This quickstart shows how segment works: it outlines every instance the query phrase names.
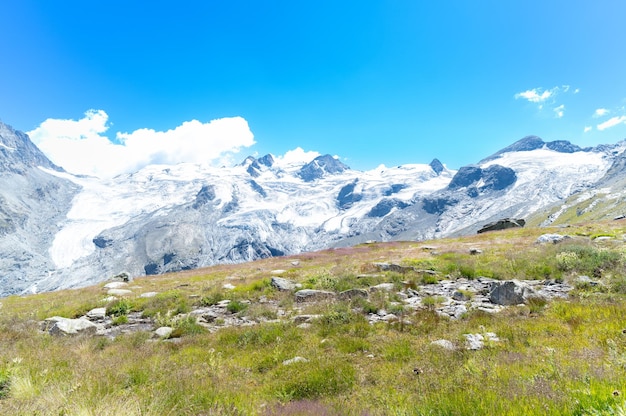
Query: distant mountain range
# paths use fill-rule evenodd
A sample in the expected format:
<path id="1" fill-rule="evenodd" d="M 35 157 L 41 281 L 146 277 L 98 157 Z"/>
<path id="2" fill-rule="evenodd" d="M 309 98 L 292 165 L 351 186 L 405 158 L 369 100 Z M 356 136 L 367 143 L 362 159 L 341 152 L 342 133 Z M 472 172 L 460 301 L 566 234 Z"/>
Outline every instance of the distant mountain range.
<path id="1" fill-rule="evenodd" d="M 81 286 L 96 283 L 125 270 L 132 275 L 156 274 L 224 263 L 231 263 L 361 243 L 368 241 L 417 240 L 474 233 L 485 223 L 506 217 L 525 218 L 532 225 L 551 225 L 581 217 L 610 218 L 623 213 L 626 181 L 626 142 L 583 149 L 566 141 L 545 142 L 536 136 L 526 137 L 473 165 L 451 170 L 436 159 L 429 164 L 412 164 L 363 172 L 353 170 L 331 155 L 320 156 L 306 163 L 288 164 L 270 155 L 246 158 L 239 166 L 218 168 L 192 164 L 149 166 L 137 172 L 106 179 L 73 176 L 49 161 L 25 135 L 0 122 L 0 296 Z"/>

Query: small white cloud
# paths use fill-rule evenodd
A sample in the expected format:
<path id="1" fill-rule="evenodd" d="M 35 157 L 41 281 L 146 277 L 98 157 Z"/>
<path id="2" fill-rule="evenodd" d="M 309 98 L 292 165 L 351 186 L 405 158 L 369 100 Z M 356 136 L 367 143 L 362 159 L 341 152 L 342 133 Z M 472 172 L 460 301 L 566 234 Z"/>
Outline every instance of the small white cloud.
<path id="1" fill-rule="evenodd" d="M 525 91 L 515 94 L 515 99 L 520 99 L 520 98 L 528 100 L 529 102 L 538 103 L 544 102 L 553 96 L 558 87 L 553 88 L 555 89 L 549 90 L 545 90 L 545 91 L 541 88 L 537 88 Z"/>
<path id="2" fill-rule="evenodd" d="M 275 157 L 275 162 L 277 166 L 282 167 L 287 167 L 297 165 L 302 165 L 310 162 L 317 157 L 320 156 L 320 153 L 313 151 L 304 151 L 300 146 L 295 149 L 287 151 L 284 155 Z"/>
<path id="3" fill-rule="evenodd" d="M 554 113 L 555 111 L 555 116 L 558 118 L 562 118 L 564 114 L 565 106 L 566 105 L 560 105 L 553 109 Z"/>
<path id="4" fill-rule="evenodd" d="M 584 133 L 585 133 L 589 132 L 593 130 L 593 127 L 591 126 L 585 126 L 584 129 Z"/>
<path id="5" fill-rule="evenodd" d="M 580 89 L 578 88 L 576 88 L 573 93 L 576 94 L 578 94 L 580 91 Z"/>
<path id="6" fill-rule="evenodd" d="M 604 122 L 599 124 L 596 126 L 598 130 L 602 131 L 609 128 L 616 126 L 620 124 L 626 124 L 626 115 L 621 115 L 623 116 L 617 116 L 610 119 Z"/>
<path id="7" fill-rule="evenodd" d="M 217 119 L 207 123 L 203 123 L 196 120 L 185 122 L 174 129 L 162 132 L 143 128 L 130 133 L 117 133 L 116 138 L 119 143 L 114 143 L 107 137 L 103 135 L 109 128 L 107 124 L 108 116 L 103 110 L 90 110 L 85 113 L 85 117 L 79 120 L 68 120 L 48 119 L 28 134 L 44 153 L 56 164 L 72 173 L 90 175 L 101 177 L 110 177 L 123 173 L 133 172 L 151 164 L 203 163 L 222 162 L 229 159 L 229 155 L 239 152 L 241 148 L 254 145 L 254 138 L 245 119 L 238 117 Z"/>
<path id="8" fill-rule="evenodd" d="M 602 117 L 610 112 L 608 109 L 603 108 L 600 108 L 596 109 L 593 115 L 594 118 Z"/>

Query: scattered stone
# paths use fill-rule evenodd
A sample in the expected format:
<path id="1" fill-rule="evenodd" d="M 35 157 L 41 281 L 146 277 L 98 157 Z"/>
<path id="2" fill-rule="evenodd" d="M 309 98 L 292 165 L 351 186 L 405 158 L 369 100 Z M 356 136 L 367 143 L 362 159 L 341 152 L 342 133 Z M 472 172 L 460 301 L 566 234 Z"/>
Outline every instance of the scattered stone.
<path id="1" fill-rule="evenodd" d="M 509 281 L 495 282 L 490 284 L 489 299 L 492 303 L 506 306 L 522 304 L 527 302 L 529 298 L 540 297 L 528 284 L 517 280 L 507 280 Z"/>
<path id="2" fill-rule="evenodd" d="M 392 291 L 396 288 L 395 287 L 394 283 L 383 283 L 370 287 L 370 292 L 384 291 L 388 292 Z"/>
<path id="3" fill-rule="evenodd" d="M 610 236 L 599 236 L 595 238 L 594 241 L 607 241 L 612 239 L 612 237 Z"/>
<path id="4" fill-rule="evenodd" d="M 161 327 L 155 330 L 154 332 L 155 336 L 161 338 L 165 338 L 169 337 L 172 333 L 173 332 L 173 328 L 165 326 L 166 327 Z"/>
<path id="5" fill-rule="evenodd" d="M 626 215 L 619 215 L 615 217 L 614 216 L 613 220 L 621 220 L 626 218 Z"/>
<path id="6" fill-rule="evenodd" d="M 484 334 L 463 334 L 466 339 L 466 349 L 471 350 L 479 350 L 483 348 L 486 342 L 499 342 L 500 340 L 495 333 L 488 332 Z"/>
<path id="7" fill-rule="evenodd" d="M 50 334 L 56 336 L 79 335 L 92 335 L 96 333 L 98 326 L 85 318 L 72 319 L 55 316 L 47 319 L 42 324 L 42 330 L 46 331 Z"/>
<path id="8" fill-rule="evenodd" d="M 470 255 L 475 255 L 482 254 L 483 251 L 481 249 L 477 248 L 470 248 L 469 251 Z"/>
<path id="9" fill-rule="evenodd" d="M 299 291 L 295 293 L 295 299 L 297 303 L 304 302 L 318 301 L 323 300 L 334 299 L 336 295 L 334 292 L 319 290 L 309 289 L 305 289 Z"/>
<path id="10" fill-rule="evenodd" d="M 303 329 L 307 329 L 311 327 L 313 325 L 309 323 L 304 322 L 306 323 L 302 323 L 296 326 L 298 328 Z"/>
<path id="11" fill-rule="evenodd" d="M 104 285 L 103 288 L 106 289 L 117 289 L 122 287 L 127 286 L 127 283 L 120 281 L 114 281 L 116 282 L 111 282 Z"/>
<path id="12" fill-rule="evenodd" d="M 140 296 L 140 298 L 150 298 L 154 297 L 159 293 L 155 292 L 145 292 L 147 293 L 142 293 Z"/>
<path id="13" fill-rule="evenodd" d="M 438 247 L 434 246 L 422 246 L 421 249 L 425 251 L 433 251 L 438 249 Z"/>
<path id="14" fill-rule="evenodd" d="M 281 275 L 287 272 L 285 271 L 287 270 L 278 269 L 276 270 L 272 270 L 270 273 L 270 274 L 275 275 Z"/>
<path id="15" fill-rule="evenodd" d="M 360 274 L 356 276 L 357 279 L 370 278 L 378 278 L 382 276 L 378 274 Z"/>
<path id="16" fill-rule="evenodd" d="M 286 365 L 291 365 L 297 363 L 305 363 L 310 361 L 303 357 L 297 356 L 293 358 L 288 360 L 283 361 L 283 365 L 288 366 Z"/>
<path id="17" fill-rule="evenodd" d="M 226 308 L 231 301 L 232 300 L 226 299 L 224 300 L 222 300 L 217 303 L 216 306 L 222 308 Z"/>
<path id="18" fill-rule="evenodd" d="M 235 289 L 235 286 L 229 283 L 227 283 L 222 286 L 222 287 L 227 290 L 231 290 Z"/>
<path id="19" fill-rule="evenodd" d="M 281 291 L 292 291 L 298 289 L 302 287 L 302 285 L 293 281 L 284 278 L 276 277 L 272 277 L 271 282 L 271 286 Z"/>
<path id="20" fill-rule="evenodd" d="M 562 242 L 565 238 L 569 238 L 568 237 L 558 234 L 544 234 L 540 236 L 539 236 L 535 243 L 549 243 L 556 244 Z"/>
<path id="21" fill-rule="evenodd" d="M 126 296 L 132 294 L 132 292 L 131 290 L 123 289 L 111 289 L 109 290 L 108 290 L 107 294 L 113 296 Z"/>
<path id="22" fill-rule="evenodd" d="M 349 300 L 360 297 L 361 298 L 368 298 L 368 294 L 367 290 L 354 288 L 355 289 L 349 289 L 345 291 L 339 293 L 338 298 L 341 300 Z"/>
<path id="23" fill-rule="evenodd" d="M 456 290 L 452 295 L 452 299 L 453 299 L 457 301 L 467 301 L 471 300 L 471 296 L 468 293 L 460 291 L 461 290 Z"/>
<path id="24" fill-rule="evenodd" d="M 104 298 L 103 298 L 101 302 L 104 303 L 109 303 L 117 300 L 118 299 L 114 296 L 108 296 Z"/>
<path id="25" fill-rule="evenodd" d="M 298 266 L 300 265 L 300 261 L 298 260 L 293 261 L 291 263 L 292 265 L 297 267 Z"/>
<path id="26" fill-rule="evenodd" d="M 455 345 L 451 342 L 451 341 L 443 339 L 439 339 L 441 340 L 432 341 L 431 344 L 442 348 L 448 350 L 452 351 L 456 349 Z"/>
<path id="27" fill-rule="evenodd" d="M 213 311 L 207 311 L 201 315 L 201 319 L 208 323 L 212 323 L 213 322 L 221 316 L 217 313 Z"/>
<path id="28" fill-rule="evenodd" d="M 593 286 L 597 286 L 599 282 L 592 280 L 589 276 L 583 275 L 581 275 L 576 278 L 574 282 L 577 285 L 585 286 L 586 285 Z"/>
<path id="29" fill-rule="evenodd" d="M 105 319 L 106 317 L 106 308 L 95 308 L 86 313 L 86 317 L 90 320 L 95 321 L 101 321 Z"/>

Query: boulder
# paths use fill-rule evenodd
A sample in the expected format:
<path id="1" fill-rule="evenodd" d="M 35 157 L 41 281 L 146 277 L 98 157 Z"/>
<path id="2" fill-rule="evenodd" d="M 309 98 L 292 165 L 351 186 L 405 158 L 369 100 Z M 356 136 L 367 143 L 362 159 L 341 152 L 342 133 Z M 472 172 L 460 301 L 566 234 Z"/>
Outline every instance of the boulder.
<path id="1" fill-rule="evenodd" d="M 132 294 L 132 292 L 131 290 L 121 289 L 111 289 L 109 290 L 108 290 L 107 294 L 113 296 L 126 296 Z"/>
<path id="2" fill-rule="evenodd" d="M 45 320 L 42 325 L 42 330 L 46 331 L 52 335 L 58 336 L 79 335 L 92 335 L 96 333 L 98 326 L 88 320 L 83 318 L 73 319 L 55 316 Z"/>
<path id="3" fill-rule="evenodd" d="M 86 317 L 90 320 L 95 321 L 100 321 L 105 319 L 106 317 L 106 308 L 95 308 L 86 313 Z"/>
<path id="4" fill-rule="evenodd" d="M 520 227 L 524 227 L 525 223 L 525 219 L 517 219 L 506 218 L 487 224 L 477 231 L 477 233 L 482 233 L 490 231 L 502 230 L 512 228 Z"/>
<path id="5" fill-rule="evenodd" d="M 415 268 L 410 266 L 404 266 L 396 264 L 390 263 L 373 263 L 373 266 L 377 268 L 380 271 L 386 271 L 402 273 L 411 272 L 415 270 Z"/>
<path id="6" fill-rule="evenodd" d="M 483 348 L 486 342 L 499 342 L 500 340 L 495 333 L 488 332 L 484 334 L 463 334 L 466 339 L 466 349 L 471 350 L 479 350 Z"/>
<path id="7" fill-rule="evenodd" d="M 127 286 L 127 283 L 120 281 L 116 281 L 105 284 L 103 287 L 105 289 L 118 289 L 122 287 Z"/>
<path id="8" fill-rule="evenodd" d="M 334 292 L 319 290 L 308 289 L 304 289 L 299 291 L 295 293 L 295 298 L 296 302 L 305 302 L 318 301 L 332 299 L 336 296 Z"/>
<path id="9" fill-rule="evenodd" d="M 126 272 L 122 272 L 112 277 L 111 279 L 116 280 L 120 280 L 124 282 L 128 282 L 132 281 L 132 277 L 131 277 L 130 273 Z"/>
<path id="10" fill-rule="evenodd" d="M 361 298 L 367 298 L 368 294 L 367 290 L 354 288 L 355 289 L 349 289 L 340 293 L 339 292 L 338 298 L 341 300 L 349 300 L 360 297 Z"/>
<path id="11" fill-rule="evenodd" d="M 456 349 L 454 344 L 451 341 L 443 339 L 439 339 L 441 340 L 432 341 L 431 344 L 442 348 L 448 350 L 452 351 Z"/>
<path id="12" fill-rule="evenodd" d="M 510 281 L 494 282 L 491 283 L 489 289 L 489 299 L 492 303 L 505 306 L 523 304 L 527 302 L 531 298 L 541 297 L 527 284 L 516 280 L 508 280 Z"/>
<path id="13" fill-rule="evenodd" d="M 173 332 L 173 328 L 169 327 L 160 327 L 154 331 L 155 336 L 159 338 L 165 338 L 169 337 L 172 333 Z"/>
<path id="14" fill-rule="evenodd" d="M 291 291 L 302 287 L 302 285 L 293 281 L 284 278 L 276 277 L 272 277 L 271 282 L 271 286 L 281 291 Z"/>
<path id="15" fill-rule="evenodd" d="M 288 360 L 283 361 L 283 363 L 282 364 L 286 366 L 289 365 L 297 363 L 305 363 L 310 361 L 303 357 L 297 356 L 293 358 Z"/>

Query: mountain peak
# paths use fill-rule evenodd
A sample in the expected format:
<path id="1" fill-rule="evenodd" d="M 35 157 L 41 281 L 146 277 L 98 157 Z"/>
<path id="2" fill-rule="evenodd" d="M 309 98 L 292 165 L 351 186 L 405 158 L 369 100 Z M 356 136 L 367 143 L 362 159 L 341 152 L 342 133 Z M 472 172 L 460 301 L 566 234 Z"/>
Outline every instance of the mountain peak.
<path id="1" fill-rule="evenodd" d="M 584 149 L 566 140 L 558 140 L 550 142 L 545 142 L 538 136 L 530 135 L 532 136 L 527 136 L 504 148 L 479 162 L 481 164 L 493 160 L 506 153 L 529 151 L 544 148 L 561 153 L 572 153 L 582 151 L 589 151 L 590 147 Z"/>
<path id="2" fill-rule="evenodd" d="M 40 166 L 58 171 L 64 170 L 52 163 L 35 145 L 25 133 L 16 130 L 0 121 L 0 171 L 7 171 L 22 174 L 26 168 Z"/>
<path id="3" fill-rule="evenodd" d="M 341 173 L 350 168 L 334 157 L 328 154 L 317 157 L 312 161 L 302 167 L 298 172 L 298 176 L 306 182 L 311 182 L 324 176 L 327 174 L 336 174 Z"/>
<path id="4" fill-rule="evenodd" d="M 432 160 L 429 165 L 438 176 L 444 169 L 445 169 L 443 165 L 439 160 L 435 158 L 435 159 Z"/>

